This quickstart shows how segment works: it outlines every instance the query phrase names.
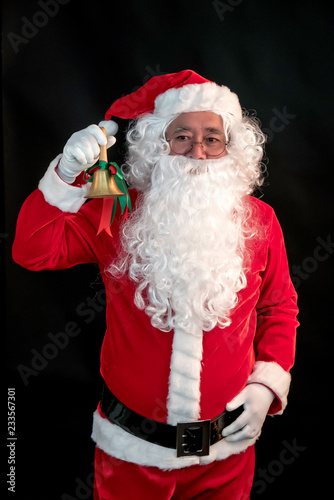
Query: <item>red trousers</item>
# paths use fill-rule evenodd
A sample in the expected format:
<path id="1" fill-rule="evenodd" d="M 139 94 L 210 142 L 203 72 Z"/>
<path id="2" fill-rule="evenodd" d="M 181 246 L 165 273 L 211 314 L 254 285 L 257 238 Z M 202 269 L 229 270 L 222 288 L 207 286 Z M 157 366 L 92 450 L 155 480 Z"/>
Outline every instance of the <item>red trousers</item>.
<path id="1" fill-rule="evenodd" d="M 140 466 L 111 457 L 96 447 L 95 466 L 94 500 L 189 500 L 193 499 L 200 500 L 248 500 L 253 480 L 255 463 L 254 445 L 238 455 L 233 455 L 224 460 L 214 462 L 208 465 L 196 465 L 180 469 L 165 471 L 155 467 Z"/>

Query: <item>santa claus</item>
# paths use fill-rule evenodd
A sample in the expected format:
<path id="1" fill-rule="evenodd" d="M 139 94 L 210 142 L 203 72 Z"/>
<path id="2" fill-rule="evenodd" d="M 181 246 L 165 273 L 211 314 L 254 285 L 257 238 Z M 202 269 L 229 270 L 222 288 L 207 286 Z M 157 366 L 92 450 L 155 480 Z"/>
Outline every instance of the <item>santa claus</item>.
<path id="1" fill-rule="evenodd" d="M 96 444 L 94 499 L 180 499 L 203 498 L 245 499 L 249 497 L 254 471 L 254 445 L 267 414 L 281 414 L 286 406 L 294 357 L 297 320 L 296 294 L 290 279 L 282 231 L 272 208 L 250 195 L 262 184 L 264 136 L 256 120 L 241 110 L 237 95 L 187 69 L 178 73 L 154 77 L 137 91 L 114 102 L 101 123 L 109 134 L 107 139 L 99 126 L 93 125 L 72 135 L 59 157 L 52 161 L 37 190 L 26 200 L 20 212 L 13 249 L 14 260 L 28 269 L 62 269 L 86 262 L 99 263 L 107 294 L 107 328 L 101 352 L 101 372 L 104 382 L 102 399 L 94 415 L 92 437 Z M 110 231 L 98 230 L 107 206 L 103 199 L 86 200 L 90 184 L 82 181 L 82 172 L 96 163 L 101 146 L 114 144 L 117 126 L 112 117 L 132 119 L 127 135 L 128 151 L 122 171 L 129 187 L 132 211 L 125 221 L 118 207 Z"/>

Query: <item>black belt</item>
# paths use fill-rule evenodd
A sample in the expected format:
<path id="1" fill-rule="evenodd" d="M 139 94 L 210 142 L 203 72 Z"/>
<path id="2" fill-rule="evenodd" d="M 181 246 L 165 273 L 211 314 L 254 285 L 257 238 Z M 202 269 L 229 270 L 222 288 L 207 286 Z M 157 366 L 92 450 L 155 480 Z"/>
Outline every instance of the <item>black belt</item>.
<path id="1" fill-rule="evenodd" d="M 223 439 L 222 430 L 235 420 L 243 412 L 243 406 L 229 412 L 225 411 L 212 420 L 204 420 L 195 422 L 179 423 L 175 426 L 156 421 L 145 417 L 128 408 L 112 394 L 108 387 L 104 384 L 100 405 L 102 411 L 109 421 L 117 425 L 132 435 L 161 446 L 177 450 L 177 456 L 202 456 L 209 455 L 210 446 Z"/>

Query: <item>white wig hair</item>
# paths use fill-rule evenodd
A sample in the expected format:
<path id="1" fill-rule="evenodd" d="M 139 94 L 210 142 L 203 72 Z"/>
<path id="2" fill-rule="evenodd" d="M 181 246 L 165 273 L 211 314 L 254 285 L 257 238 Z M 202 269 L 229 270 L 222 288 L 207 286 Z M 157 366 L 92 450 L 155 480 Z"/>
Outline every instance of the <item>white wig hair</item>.
<path id="1" fill-rule="evenodd" d="M 178 115 L 172 115 L 164 117 L 149 113 L 131 122 L 127 135 L 128 152 L 126 159 L 126 164 L 122 166 L 124 175 L 129 186 L 139 191 L 145 191 L 151 187 L 151 177 L 154 167 L 161 156 L 169 154 L 170 148 L 165 136 L 167 128 Z M 260 127 L 259 120 L 244 110 L 241 120 L 228 113 L 221 113 L 225 137 L 228 142 L 226 149 L 229 156 L 236 160 L 239 178 L 249 185 L 248 191 L 244 194 L 250 194 L 262 185 L 265 171 L 265 165 L 262 160 L 264 156 L 264 146 L 266 138 Z"/>
<path id="2" fill-rule="evenodd" d="M 229 313 L 237 302 L 237 293 L 247 285 L 246 272 L 249 264 L 245 241 L 255 235 L 255 229 L 251 223 L 250 205 L 244 202 L 246 196 L 263 184 L 263 149 L 265 137 L 261 131 L 257 119 L 245 113 L 239 118 L 223 112 L 222 117 L 225 136 L 228 142 L 226 156 L 216 160 L 195 160 L 180 156 L 169 157 L 169 145 L 165 137 L 168 126 L 178 115 L 164 117 L 147 113 L 131 124 L 127 135 L 128 147 L 127 161 L 123 168 L 124 175 L 130 187 L 142 192 L 137 208 L 123 227 L 122 239 L 123 251 L 118 260 L 110 265 L 109 271 L 112 276 L 118 277 L 128 271 L 130 276 L 137 284 L 135 303 L 150 316 L 152 325 L 166 332 L 178 325 L 190 330 L 195 323 L 205 330 L 210 330 L 216 326 L 225 327 L 230 324 Z M 208 175 L 189 175 L 193 167 L 199 170 L 207 168 Z M 201 184 L 206 185 L 205 197 L 201 191 Z M 168 205 L 161 197 L 162 192 L 168 199 Z M 178 197 L 183 200 L 179 206 Z"/>

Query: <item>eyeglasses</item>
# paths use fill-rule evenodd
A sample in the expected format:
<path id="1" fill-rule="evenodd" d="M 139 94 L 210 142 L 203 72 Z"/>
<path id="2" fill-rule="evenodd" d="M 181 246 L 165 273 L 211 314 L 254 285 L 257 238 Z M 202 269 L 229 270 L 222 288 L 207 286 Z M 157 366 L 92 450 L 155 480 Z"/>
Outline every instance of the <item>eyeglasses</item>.
<path id="1" fill-rule="evenodd" d="M 185 155 L 191 151 L 194 144 L 200 144 L 204 152 L 209 156 L 218 156 L 224 153 L 226 147 L 229 143 L 223 141 L 223 138 L 218 135 L 208 134 L 210 135 L 205 136 L 201 142 L 193 141 L 193 139 L 186 135 L 179 135 L 166 141 L 169 142 L 171 151 L 176 154 L 181 155 Z"/>

